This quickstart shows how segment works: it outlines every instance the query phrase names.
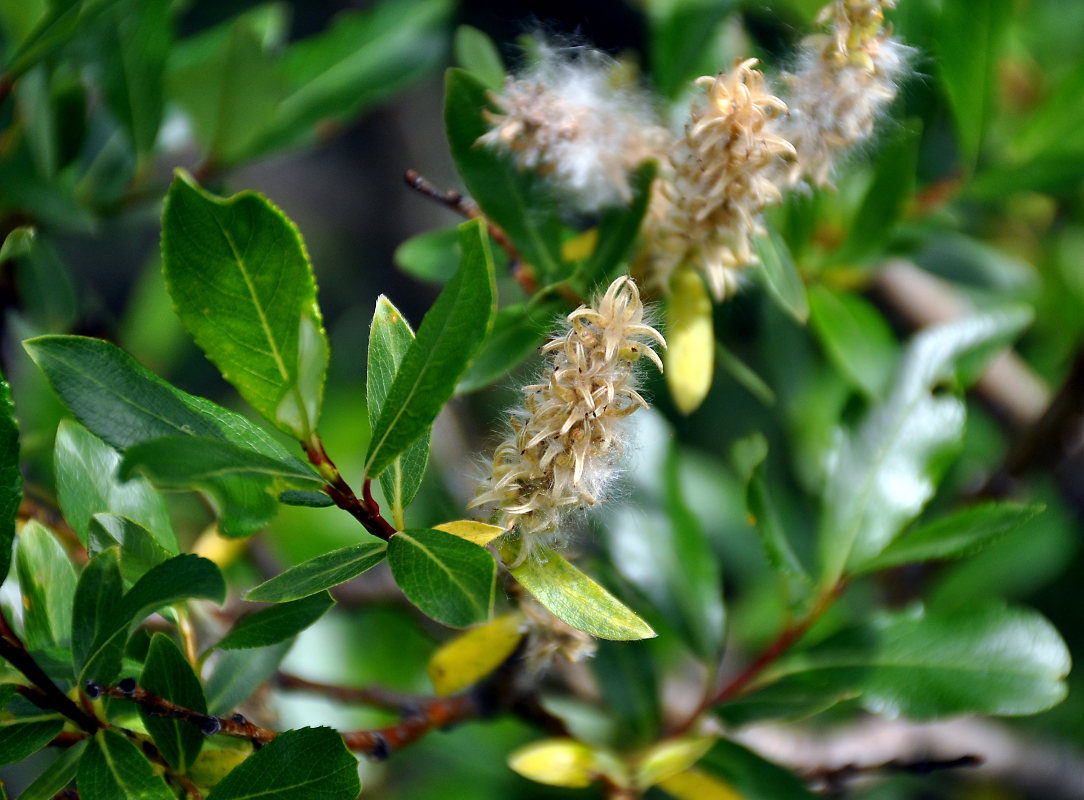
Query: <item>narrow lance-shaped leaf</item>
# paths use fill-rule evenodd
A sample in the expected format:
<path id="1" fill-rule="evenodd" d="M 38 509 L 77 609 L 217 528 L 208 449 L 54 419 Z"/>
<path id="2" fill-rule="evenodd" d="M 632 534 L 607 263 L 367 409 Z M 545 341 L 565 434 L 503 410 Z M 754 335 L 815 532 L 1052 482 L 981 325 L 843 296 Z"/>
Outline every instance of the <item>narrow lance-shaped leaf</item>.
<path id="1" fill-rule="evenodd" d="M 769 230 L 768 236 L 756 237 L 754 244 L 762 269 L 764 280 L 770 295 L 782 309 L 800 323 L 805 323 L 809 316 L 810 310 L 805 286 L 788 247 L 782 237 L 775 230 Z"/>
<path id="2" fill-rule="evenodd" d="M 175 555 L 161 546 L 147 529 L 128 518 L 117 514 L 100 513 L 94 515 L 88 528 L 88 552 L 92 557 L 111 548 L 120 547 L 122 575 L 127 582 L 134 583 L 151 568 Z"/>
<path id="3" fill-rule="evenodd" d="M 361 574 L 382 561 L 385 557 L 387 546 L 385 542 L 373 538 L 369 541 L 347 546 L 300 563 L 254 588 L 245 595 L 246 600 L 257 602 L 283 602 L 300 599 L 336 586 Z"/>
<path id="4" fill-rule="evenodd" d="M 374 428 L 366 461 L 365 476 L 370 479 L 379 475 L 412 443 L 427 431 L 443 406 L 452 395 L 455 385 L 491 328 L 495 305 L 495 277 L 484 221 L 473 220 L 460 225 L 461 265 L 455 277 L 447 285 L 423 320 L 401 363 Z"/>
<path id="5" fill-rule="evenodd" d="M 24 611 L 25 645 L 34 650 L 66 645 L 70 640 L 73 601 L 76 585 L 76 577 L 67 553 L 57 540 L 54 534 L 35 520 L 31 520 L 21 529 L 16 564 Z"/>
<path id="6" fill-rule="evenodd" d="M 135 745 L 122 735 L 107 728 L 99 731 L 90 742 L 79 763 L 77 784 L 81 800 L 174 800 L 174 796 L 161 776 L 157 774 L 151 764 Z"/>
<path id="7" fill-rule="evenodd" d="M 395 534 L 388 543 L 388 561 L 396 582 L 410 601 L 433 619 L 453 627 L 463 627 L 487 620 L 491 614 L 495 596 L 496 562 L 486 549 L 449 533 L 430 529 L 411 529 Z"/>
<path id="8" fill-rule="evenodd" d="M 121 575 L 119 547 L 113 546 L 93 556 L 84 568 L 79 578 L 74 596 L 71 643 L 73 671 L 79 675 L 95 641 L 117 612 L 123 595 L 124 587 Z"/>
<path id="9" fill-rule="evenodd" d="M 290 639 L 314 623 L 336 603 L 326 590 L 298 600 L 277 604 L 253 613 L 238 620 L 231 629 L 215 646 L 219 649 L 228 650 L 264 647 Z"/>
<path id="10" fill-rule="evenodd" d="M 41 710 L 20 695 L 0 703 L 0 765 L 4 765 L 19 762 L 46 746 L 63 728 L 65 720 L 59 713 Z"/>
<path id="11" fill-rule="evenodd" d="M 139 683 L 142 688 L 168 701 L 200 714 L 207 713 L 206 702 L 200 682 L 188 661 L 174 641 L 162 633 L 156 633 L 152 638 Z M 144 706 L 140 708 L 141 719 L 162 755 L 177 772 L 186 773 L 199 754 L 205 737 L 199 728 L 187 721 L 150 714 Z"/>
<path id="12" fill-rule="evenodd" d="M 47 767 L 19 796 L 19 800 L 51 800 L 75 779 L 79 762 L 89 741 L 85 739 L 78 742 L 71 747 L 64 749 L 60 756 Z"/>
<path id="13" fill-rule="evenodd" d="M 19 465 L 20 450 L 18 425 L 15 418 L 10 388 L 0 374 L 0 584 L 4 581 L 10 568 L 15 531 L 15 522 L 22 495 L 22 477 Z"/>
<path id="14" fill-rule="evenodd" d="M 168 193 L 163 218 L 162 253 L 167 286 L 183 323 L 210 359 L 256 410 L 297 439 L 307 441 L 315 430 L 319 416 L 328 355 L 328 347 L 316 298 L 316 287 L 309 259 L 297 228 L 280 210 L 255 192 L 243 192 L 225 200 L 200 189 L 190 176 L 179 170 Z"/>
<path id="15" fill-rule="evenodd" d="M 375 429 L 390 389 L 405 355 L 416 336 L 401 313 L 383 294 L 378 299 L 370 330 L 368 348 L 366 398 L 370 429 Z M 405 510 L 421 485 L 429 455 L 430 433 L 426 432 L 403 451 L 381 474 L 379 479 L 385 499 L 389 503 L 393 521 L 397 530 L 405 527 Z"/>
<path id="16" fill-rule="evenodd" d="M 832 363 L 850 383 L 874 400 L 881 400 L 897 366 L 898 350 L 896 340 L 887 322 L 868 301 L 852 293 L 837 291 L 822 285 L 812 286 L 808 294 L 813 329 Z"/>

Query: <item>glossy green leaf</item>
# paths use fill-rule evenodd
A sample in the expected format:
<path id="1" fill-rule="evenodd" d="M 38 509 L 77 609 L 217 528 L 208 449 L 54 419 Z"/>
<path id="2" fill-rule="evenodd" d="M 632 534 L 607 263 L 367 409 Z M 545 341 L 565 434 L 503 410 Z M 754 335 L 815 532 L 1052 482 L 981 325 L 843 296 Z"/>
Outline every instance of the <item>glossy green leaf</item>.
<path id="1" fill-rule="evenodd" d="M 521 305 L 508 306 L 497 311 L 492 332 L 485 342 L 457 385 L 456 392 L 460 394 L 467 393 L 480 389 L 508 376 L 514 368 L 537 350 L 544 341 L 546 336 L 567 309 L 561 302 L 544 302 L 532 307 Z"/>
<path id="2" fill-rule="evenodd" d="M 70 640 L 72 617 L 72 606 L 76 585 L 76 576 L 67 553 L 57 540 L 55 535 L 34 519 L 25 524 L 20 532 L 16 560 L 16 565 L 23 606 L 24 642 L 30 650 L 39 650 L 68 644 Z"/>
<path id="3" fill-rule="evenodd" d="M 120 562 L 120 549 L 114 546 L 93 555 L 84 568 L 79 578 L 74 596 L 71 643 L 73 671 L 76 675 L 80 674 L 95 641 L 118 613 L 124 590 Z"/>
<path id="4" fill-rule="evenodd" d="M 69 419 L 61 420 L 55 440 L 54 465 L 59 503 L 67 522 L 84 543 L 88 542 L 90 524 L 95 513 L 106 512 L 123 515 L 147 529 L 162 547 L 172 552 L 177 552 L 177 542 L 168 511 L 163 500 L 146 479 L 123 481 L 117 474 L 122 457 L 111 447 L 81 425 Z"/>
<path id="5" fill-rule="evenodd" d="M 821 572 L 824 585 L 833 584 L 847 570 L 878 556 L 920 511 L 934 492 L 935 479 L 962 436 L 965 417 L 964 404 L 952 394 L 934 392 L 941 383 L 952 379 L 957 363 L 968 354 L 1008 344 L 1032 319 L 1028 309 L 1018 308 L 985 313 L 927 329 L 916 335 L 903 356 L 899 370 L 885 401 L 872 409 L 863 424 L 839 441 L 827 478 L 819 536 Z"/>
<path id="6" fill-rule="evenodd" d="M 209 713 L 219 715 L 227 714 L 250 697 L 255 690 L 273 676 L 293 642 L 284 642 L 270 647 L 222 652 L 216 661 L 214 669 L 204 686 Z"/>
<path id="7" fill-rule="evenodd" d="M 46 14 L 38 20 L 26 37 L 11 54 L 4 71 L 12 82 L 78 36 L 90 29 L 97 18 L 116 4 L 118 0 L 85 0 L 81 2 L 69 2 L 53 3 Z"/>
<path id="8" fill-rule="evenodd" d="M 936 60 L 942 84 L 949 100 L 955 121 L 958 141 L 965 165 L 972 168 L 978 156 L 995 101 L 997 67 L 1012 11 L 1011 0 L 976 0 L 964 4 L 945 3 L 937 30 L 939 37 Z"/>
<path id="9" fill-rule="evenodd" d="M 43 711 L 23 700 L 28 708 L 23 708 L 25 714 L 0 711 L 0 765 L 5 765 L 21 761 L 45 746 L 60 732 L 64 725 L 64 718 L 57 713 Z"/>
<path id="10" fill-rule="evenodd" d="M 126 594 L 98 630 L 80 674 L 80 682 L 89 679 L 105 684 L 112 681 L 120 671 L 122 654 L 130 631 L 148 615 L 160 608 L 190 598 L 202 598 L 221 603 L 225 597 L 225 583 L 217 567 L 209 560 L 190 554 L 183 554 L 157 565 L 144 574 Z"/>
<path id="11" fill-rule="evenodd" d="M 15 533 L 15 523 L 22 496 L 22 476 L 19 464 L 20 452 L 18 424 L 15 415 L 10 388 L 0 374 L 0 584 L 5 580 L 10 569 Z"/>
<path id="12" fill-rule="evenodd" d="M 297 600 L 280 603 L 261 610 L 239 619 L 215 647 L 222 650 L 232 650 L 264 647 L 291 639 L 314 623 L 336 603 L 326 590 Z"/>
<path id="13" fill-rule="evenodd" d="M 372 434 L 365 469 L 367 478 L 376 477 L 415 441 L 429 429 L 440 410 L 451 396 L 455 385 L 491 328 L 495 307 L 495 277 L 484 224 L 481 220 L 473 220 L 460 225 L 461 267 L 424 318 L 400 365 Z"/>
<path id="14" fill-rule="evenodd" d="M 615 270 L 625 262 L 631 252 L 652 196 L 652 185 L 658 170 L 657 163 L 649 160 L 636 169 L 629 177 L 632 199 L 628 205 L 615 205 L 604 210 L 598 224 L 598 240 L 591 255 L 579 270 L 588 290 L 593 289 L 595 284 L 607 284 L 614 275 Z"/>
<path id="15" fill-rule="evenodd" d="M 161 776 L 157 774 L 151 764 L 135 745 L 122 735 L 110 729 L 102 729 L 90 741 L 79 763 L 77 778 L 77 784 L 81 800 L 174 800 L 174 796 Z"/>
<path id="16" fill-rule="evenodd" d="M 873 559 L 857 567 L 856 572 L 866 573 L 912 563 L 936 560 L 958 559 L 980 551 L 1018 528 L 1043 510 L 1044 506 L 1007 502 L 989 502 L 948 515 L 904 534 Z"/>
<path id="17" fill-rule="evenodd" d="M 408 239 L 398 246 L 393 257 L 397 266 L 406 273 L 417 279 L 443 285 L 454 276 L 460 261 L 458 228 L 453 226 L 423 232 Z"/>
<path id="18" fill-rule="evenodd" d="M 367 368 L 366 399 L 370 429 L 375 429 L 388 394 L 404 357 L 416 336 L 401 312 L 382 294 L 378 299 L 369 334 Z M 397 456 L 381 474 L 379 479 L 384 496 L 390 507 L 393 523 L 398 530 L 405 527 L 405 510 L 417 492 L 423 478 L 429 455 L 430 435 L 428 430 Z"/>
<path id="19" fill-rule="evenodd" d="M 207 712 L 206 702 L 200 681 L 178 646 L 166 635 L 156 632 L 152 639 L 138 684 L 147 691 L 189 710 L 202 714 Z M 139 712 L 143 723 L 162 755 L 177 772 L 185 773 L 197 758 L 202 747 L 204 735 L 196 726 L 186 721 L 149 714 L 142 706 Z"/>
<path id="20" fill-rule="evenodd" d="M 75 780 L 79 762 L 88 744 L 88 740 L 82 740 L 63 750 L 58 758 L 49 765 L 30 785 L 25 788 L 19 796 L 19 800 L 51 800 Z"/>
<path id="21" fill-rule="evenodd" d="M 815 687 L 826 693 L 842 690 L 854 690 L 863 706 L 872 712 L 915 719 L 928 719 L 965 714 L 1019 715 L 1040 712 L 1058 703 L 1067 694 L 1064 679 L 1070 667 L 1070 654 L 1058 633 L 1048 621 L 1035 611 L 1020 608 L 984 607 L 945 613 L 898 612 L 881 614 L 867 625 L 843 632 L 811 648 L 784 657 L 764 674 L 764 682 L 779 681 L 781 685 Z"/>
<path id="22" fill-rule="evenodd" d="M 297 800 L 301 798 L 319 798 L 323 800 L 356 800 L 361 789 L 356 758 L 346 748 L 341 736 L 331 728 L 303 728 L 284 732 L 244 761 L 213 788 L 207 800 Z"/>
<path id="23" fill-rule="evenodd" d="M 31 226 L 19 226 L 10 231 L 5 237 L 0 248 L 0 264 L 24 256 L 29 253 L 36 235 L 36 229 Z"/>
<path id="24" fill-rule="evenodd" d="M 495 44 L 483 31 L 468 25 L 460 25 L 454 32 L 453 49 L 455 60 L 459 67 L 470 73 L 492 90 L 499 91 L 504 84 L 505 76 L 505 65 Z"/>
<path id="25" fill-rule="evenodd" d="M 654 629 L 602 587 L 554 551 L 540 546 L 524 563 L 509 569 L 516 580 L 553 614 L 571 626 L 599 638 L 615 640 L 635 640 L 655 637 Z M 500 550 L 502 558 L 506 563 L 513 563 L 516 554 L 513 548 L 506 546 Z"/>
<path id="26" fill-rule="evenodd" d="M 302 562 L 252 589 L 245 596 L 246 600 L 258 602 L 283 602 L 300 599 L 336 586 L 361 574 L 374 566 L 384 559 L 388 547 L 385 542 L 373 538 L 369 541 L 347 546 Z"/>
<path id="27" fill-rule="evenodd" d="M 429 529 L 411 529 L 395 534 L 388 543 L 387 556 L 396 583 L 411 602 L 433 619 L 453 627 L 463 627 L 487 620 L 491 615 L 495 596 L 496 562 L 486 549 L 446 532 Z"/>
<path id="28" fill-rule="evenodd" d="M 293 490 L 287 490 L 279 493 L 278 498 L 280 502 L 286 505 L 315 508 L 324 508 L 334 506 L 335 502 L 327 494 L 317 491 Z"/>
<path id="29" fill-rule="evenodd" d="M 816 797 L 792 771 L 767 760 L 736 742 L 725 739 L 718 739 L 712 748 L 697 764 L 698 768 L 723 779 L 736 790 L 737 796 L 759 800 L 812 800 Z"/>
<path id="30" fill-rule="evenodd" d="M 809 317 L 810 309 L 805 286 L 788 248 L 786 243 L 776 231 L 769 230 L 768 235 L 756 237 L 754 247 L 761 265 L 761 273 L 770 296 L 783 310 L 800 323 L 804 324 Z"/>
<path id="31" fill-rule="evenodd" d="M 449 145 L 458 170 L 470 194 L 486 215 L 508 234 L 525 260 L 537 270 L 541 283 L 546 284 L 566 277 L 572 268 L 563 262 L 560 250 L 562 227 L 554 202 L 539 203 L 539 199 L 550 195 L 545 178 L 531 171 L 519 171 L 511 158 L 490 147 L 476 146 L 477 139 L 490 129 L 482 114 L 483 109 L 496 110 L 487 98 L 487 85 L 463 70 L 451 69 L 446 73 L 444 116 Z"/>
<path id="32" fill-rule="evenodd" d="M 105 27 L 105 64 L 102 85 L 106 102 L 131 139 L 139 158 L 144 158 L 154 146 L 164 109 L 164 74 L 172 38 L 169 0 L 144 0 L 136 4 L 126 6 L 107 16 Z"/>
<path id="33" fill-rule="evenodd" d="M 94 556 L 110 548 L 120 546 L 121 572 L 126 582 L 133 583 L 154 566 L 167 560 L 175 554 L 162 547 L 147 529 L 127 517 L 115 514 L 99 513 L 92 517 L 88 530 L 88 555 Z"/>
<path id="34" fill-rule="evenodd" d="M 311 266 L 297 227 L 278 209 L 258 193 L 243 192 L 224 200 L 201 190 L 187 173 L 179 171 L 170 187 L 163 214 L 162 254 L 167 286 L 181 321 L 209 358 L 255 409 L 284 431 L 305 442 L 312 436 L 319 418 L 328 354 Z"/>
<path id="35" fill-rule="evenodd" d="M 896 369 L 898 360 L 898 345 L 889 325 L 872 304 L 855 294 L 831 289 L 822 283 L 810 288 L 808 295 L 813 328 L 832 363 L 849 382 L 872 399 L 881 399 Z"/>

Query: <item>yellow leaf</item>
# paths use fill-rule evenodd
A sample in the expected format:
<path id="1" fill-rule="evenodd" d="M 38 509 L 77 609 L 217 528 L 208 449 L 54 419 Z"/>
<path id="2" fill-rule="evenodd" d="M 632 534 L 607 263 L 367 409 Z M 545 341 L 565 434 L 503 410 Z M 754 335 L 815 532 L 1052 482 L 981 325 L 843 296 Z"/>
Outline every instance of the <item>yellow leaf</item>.
<path id="1" fill-rule="evenodd" d="M 565 242 L 562 246 L 561 256 L 563 261 L 568 262 L 582 261 L 588 259 L 595 252 L 599 236 L 598 227 L 590 229 L 575 237 Z"/>
<path id="2" fill-rule="evenodd" d="M 644 790 L 690 768 L 708 752 L 715 742 L 715 738 L 710 736 L 698 736 L 664 740 L 656 744 L 639 758 L 635 779 L 636 788 Z"/>
<path id="3" fill-rule="evenodd" d="M 570 788 L 588 787 L 600 773 L 595 751 L 586 745 L 572 739 L 556 738 L 535 742 L 517 750 L 509 756 L 508 765 L 519 775 L 539 783 Z"/>
<path id="4" fill-rule="evenodd" d="M 449 533 L 483 547 L 491 541 L 506 532 L 503 528 L 485 523 L 469 520 L 460 520 L 433 526 L 438 530 Z"/>
<path id="5" fill-rule="evenodd" d="M 191 552 L 212 561 L 220 568 L 227 568 L 236 561 L 245 551 L 249 540 L 223 537 L 218 531 L 217 523 L 206 528 L 193 545 Z"/>
<path id="6" fill-rule="evenodd" d="M 748 800 L 745 795 L 738 792 L 729 784 L 700 770 L 690 769 L 667 778 L 658 784 L 658 787 L 677 800 Z"/>
<path id="7" fill-rule="evenodd" d="M 701 405 L 712 384 L 715 350 L 711 302 L 702 278 L 696 271 L 684 267 L 676 273 L 671 282 L 671 295 L 668 306 L 666 335 L 668 346 L 665 356 L 665 377 L 675 404 L 681 413 L 690 414 Z"/>
<path id="8" fill-rule="evenodd" d="M 202 787 L 210 787 L 216 784 L 251 754 L 251 750 L 247 745 L 243 748 L 211 749 L 204 748 L 189 769 L 188 775 L 195 783 Z"/>
<path id="9" fill-rule="evenodd" d="M 428 664 L 428 672 L 436 694 L 440 696 L 450 695 L 475 683 L 492 672 L 514 652 L 523 636 L 521 629 L 524 617 L 521 613 L 515 612 L 499 616 L 487 623 L 469 630 L 450 640 L 439 648 L 431 657 Z"/>

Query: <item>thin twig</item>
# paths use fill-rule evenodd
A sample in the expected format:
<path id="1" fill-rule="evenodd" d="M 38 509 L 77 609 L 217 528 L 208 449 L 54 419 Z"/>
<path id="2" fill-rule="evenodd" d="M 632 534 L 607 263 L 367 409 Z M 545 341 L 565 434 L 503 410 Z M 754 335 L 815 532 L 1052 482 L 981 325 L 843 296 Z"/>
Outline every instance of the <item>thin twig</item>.
<path id="1" fill-rule="evenodd" d="M 319 437 L 315 437 L 312 441 L 303 445 L 310 461 L 318 470 L 323 478 L 327 481 L 324 490 L 337 506 L 351 514 L 372 534 L 386 541 L 396 533 L 396 529 L 380 515 L 378 506 L 371 498 L 371 493 L 365 502 L 359 499 L 351 488 L 345 481 L 328 455 Z"/>
<path id="2" fill-rule="evenodd" d="M 317 682 L 278 671 L 272 678 L 276 687 L 287 690 L 308 692 L 328 697 L 346 703 L 352 703 L 377 707 L 401 713 L 412 713 L 428 700 L 415 695 L 393 691 L 382 687 L 370 687 L 360 688 L 340 686 Z"/>

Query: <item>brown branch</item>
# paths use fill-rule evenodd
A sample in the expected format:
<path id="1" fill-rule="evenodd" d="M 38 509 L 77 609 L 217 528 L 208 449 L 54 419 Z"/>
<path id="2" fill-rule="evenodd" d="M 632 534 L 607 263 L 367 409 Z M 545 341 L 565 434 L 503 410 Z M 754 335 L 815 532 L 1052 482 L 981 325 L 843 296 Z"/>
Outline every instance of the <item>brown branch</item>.
<path id="1" fill-rule="evenodd" d="M 345 481 L 328 455 L 319 437 L 314 437 L 311 442 L 303 443 L 307 457 L 318 470 L 326 482 L 324 490 L 337 506 L 351 514 L 372 534 L 386 541 L 396 533 L 396 529 L 380 515 L 379 508 L 368 492 L 368 481 L 366 485 L 366 501 L 359 500 L 351 488 Z"/>
<path id="2" fill-rule="evenodd" d="M 959 757 L 947 758 L 892 759 L 883 763 L 868 765 L 849 763 L 838 767 L 822 768 L 810 771 L 805 776 L 809 781 L 831 795 L 835 795 L 842 791 L 846 783 L 856 778 L 873 773 L 912 774 L 927 775 L 933 772 L 964 768 L 973 768 L 981 766 L 985 759 L 978 755 L 968 754 Z"/>
<path id="3" fill-rule="evenodd" d="M 407 714 L 413 713 L 429 699 L 410 694 L 397 692 L 380 687 L 368 687 L 362 688 L 346 687 L 311 681 L 297 676 L 277 671 L 272 680 L 276 687 L 287 690 L 308 692 L 328 697 L 342 702 L 372 706 Z"/>
<path id="4" fill-rule="evenodd" d="M 97 718 L 88 714 L 75 703 L 58 687 L 33 658 L 0 611 L 0 656 L 21 672 L 34 686 L 19 686 L 17 691 L 39 708 L 58 712 L 89 733 L 94 733 L 102 726 Z"/>

